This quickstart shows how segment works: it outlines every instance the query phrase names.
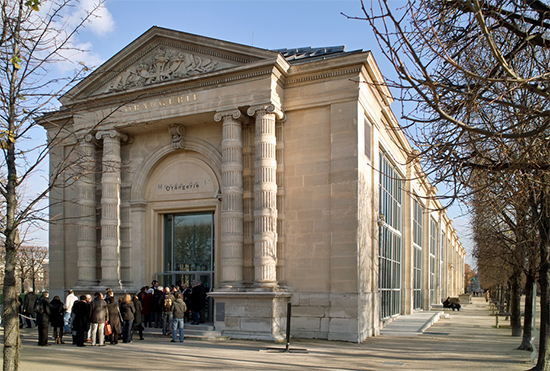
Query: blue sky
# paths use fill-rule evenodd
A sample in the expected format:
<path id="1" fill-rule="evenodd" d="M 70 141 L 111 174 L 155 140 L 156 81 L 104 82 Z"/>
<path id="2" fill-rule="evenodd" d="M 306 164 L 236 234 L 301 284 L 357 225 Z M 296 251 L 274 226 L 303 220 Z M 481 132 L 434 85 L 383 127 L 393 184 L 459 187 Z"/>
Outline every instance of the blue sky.
<path id="1" fill-rule="evenodd" d="M 155 25 L 163 27 L 266 49 L 275 49 L 289 47 L 347 45 L 349 49 L 370 49 L 374 40 L 366 22 L 347 19 L 339 13 L 361 16 L 360 0 L 318 1 L 287 1 L 283 0 L 277 1 L 258 0 L 254 1 L 211 1 L 207 0 L 195 1 L 179 0 L 165 1 L 107 0 L 106 7 L 112 18 L 112 24 L 108 24 L 104 17 L 93 23 L 103 23 L 101 28 L 110 30 L 100 35 L 85 31 L 80 36 L 93 44 L 93 51 L 105 60 L 117 52 L 151 27 Z"/>
<path id="2" fill-rule="evenodd" d="M 101 17 L 96 19 L 78 34 L 73 42 L 87 49 L 89 53 L 72 58 L 74 63 L 81 60 L 91 67 L 96 67 L 107 60 L 153 26 L 158 26 L 265 49 L 271 49 L 344 45 L 350 50 L 362 49 L 372 51 L 383 74 L 392 75 L 392 70 L 378 49 L 379 48 L 367 21 L 348 19 L 340 13 L 359 17 L 363 16 L 360 0 L 257 0 L 243 1 L 221 0 L 203 0 L 199 1 L 181 0 L 106 0 L 105 7 L 98 12 Z M 456 206 L 447 213 L 453 220 L 462 242 L 468 250 L 470 249 L 468 220 Z M 67 17 L 70 23 L 70 18 L 76 19 L 82 15 L 82 8 L 89 9 L 96 0 L 81 0 L 79 8 L 74 8 L 72 14 Z M 46 241 L 47 237 L 37 235 L 37 239 Z M 71 66 L 61 66 L 66 72 Z M 399 110 L 399 105 L 395 104 L 394 110 Z M 370 1 L 366 0 L 365 5 L 370 6 Z M 396 111 L 396 118 L 401 115 Z"/>

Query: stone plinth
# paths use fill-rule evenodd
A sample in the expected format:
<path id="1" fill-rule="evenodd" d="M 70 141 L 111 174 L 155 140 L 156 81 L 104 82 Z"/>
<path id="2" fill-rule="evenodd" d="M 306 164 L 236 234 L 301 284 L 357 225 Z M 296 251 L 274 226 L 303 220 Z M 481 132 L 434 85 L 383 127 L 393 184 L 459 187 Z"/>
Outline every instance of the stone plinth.
<path id="1" fill-rule="evenodd" d="M 286 308 L 292 294 L 287 292 L 213 292 L 208 294 L 214 299 L 214 322 L 216 330 L 221 331 L 224 336 L 228 336 L 232 338 L 241 339 L 282 341 L 285 339 L 286 323 Z"/>

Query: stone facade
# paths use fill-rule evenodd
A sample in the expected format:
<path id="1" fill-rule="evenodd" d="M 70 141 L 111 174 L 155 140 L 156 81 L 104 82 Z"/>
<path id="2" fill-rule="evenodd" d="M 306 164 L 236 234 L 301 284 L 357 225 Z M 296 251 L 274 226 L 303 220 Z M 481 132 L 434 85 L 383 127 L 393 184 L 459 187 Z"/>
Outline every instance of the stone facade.
<path id="1" fill-rule="evenodd" d="M 91 74 L 61 99 L 63 109 L 41 119 L 51 138 L 58 138 L 59 126 L 69 135 L 55 143 L 50 160 L 52 171 L 66 158 L 74 165 L 50 196 L 50 240 L 51 290 L 60 294 L 70 288 L 84 292 L 111 287 L 117 292 L 135 292 L 159 276 L 166 280 L 208 277 L 213 323 L 226 335 L 237 338 L 282 340 L 285 332 L 287 302 L 292 303 L 292 336 L 359 342 L 378 333 L 385 323 L 414 310 L 425 309 L 445 296 L 462 293 L 464 251 L 448 218 L 437 210 L 437 201 L 423 201 L 424 238 L 413 250 L 412 223 L 412 194 L 423 200 L 435 192 L 417 165 L 406 160 L 412 151 L 389 108 L 392 100 L 370 52 L 347 52 L 342 48 L 271 51 L 153 27 Z M 397 172 L 411 181 L 405 181 L 401 208 L 399 273 L 397 311 L 383 318 L 380 309 L 386 305 L 380 295 L 380 229 L 385 223 L 379 209 L 380 155 L 390 158 Z M 178 220 L 196 216 L 211 218 L 210 261 L 190 261 L 180 239 Z M 422 247 L 420 272 L 413 264 L 413 254 Z M 437 254 L 429 255 L 430 247 L 437 233 Z"/>

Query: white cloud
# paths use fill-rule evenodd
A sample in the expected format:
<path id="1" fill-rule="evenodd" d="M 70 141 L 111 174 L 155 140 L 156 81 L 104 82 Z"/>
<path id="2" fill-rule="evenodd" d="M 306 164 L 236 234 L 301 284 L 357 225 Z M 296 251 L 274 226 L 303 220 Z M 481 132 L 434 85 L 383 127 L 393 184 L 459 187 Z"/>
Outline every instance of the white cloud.
<path id="1" fill-rule="evenodd" d="M 101 36 L 105 35 L 114 29 L 114 20 L 111 14 L 105 6 L 103 1 L 95 0 L 80 0 L 79 2 L 75 2 L 75 5 L 70 10 L 66 16 L 67 25 L 74 28 L 86 17 L 90 14 L 89 18 L 85 24 L 85 29 L 91 31 L 95 34 Z"/>
<path id="2" fill-rule="evenodd" d="M 102 37 L 114 30 L 114 21 L 112 15 L 104 5 L 104 1 L 96 0 L 74 0 L 61 9 L 55 7 L 60 4 L 55 1 L 43 2 L 39 12 L 34 15 L 32 22 L 36 25 L 34 33 L 44 32 L 43 47 L 38 54 L 45 55 L 56 49 L 55 56 L 49 60 L 55 62 L 55 67 L 60 73 L 65 74 L 81 68 L 80 64 L 84 64 L 92 70 L 104 61 L 98 54 L 93 52 L 93 44 L 85 41 L 87 35 L 94 34 Z M 44 27 L 47 23 L 47 19 L 55 12 L 61 10 L 45 31 Z M 88 17 L 82 26 L 79 24 Z"/>

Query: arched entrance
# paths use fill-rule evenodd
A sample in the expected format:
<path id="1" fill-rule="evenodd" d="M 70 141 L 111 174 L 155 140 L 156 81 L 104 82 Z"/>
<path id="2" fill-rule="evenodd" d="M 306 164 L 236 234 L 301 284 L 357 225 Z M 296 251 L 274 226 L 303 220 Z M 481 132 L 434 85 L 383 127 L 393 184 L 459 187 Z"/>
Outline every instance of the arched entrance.
<path id="1" fill-rule="evenodd" d="M 200 281 L 209 291 L 216 286 L 216 269 L 217 253 L 215 243 L 219 220 L 218 210 L 221 202 L 217 198 L 220 188 L 218 174 L 207 157 L 193 151 L 178 150 L 168 154 L 156 163 L 147 180 L 147 189 L 146 194 L 147 204 L 145 213 L 149 229 L 145 231 L 146 254 L 150 259 L 145 268 L 147 280 L 148 271 L 162 286 L 169 286 L 181 281 L 190 287 L 194 280 Z M 208 302 L 205 321 L 212 321 L 212 303 Z"/>

